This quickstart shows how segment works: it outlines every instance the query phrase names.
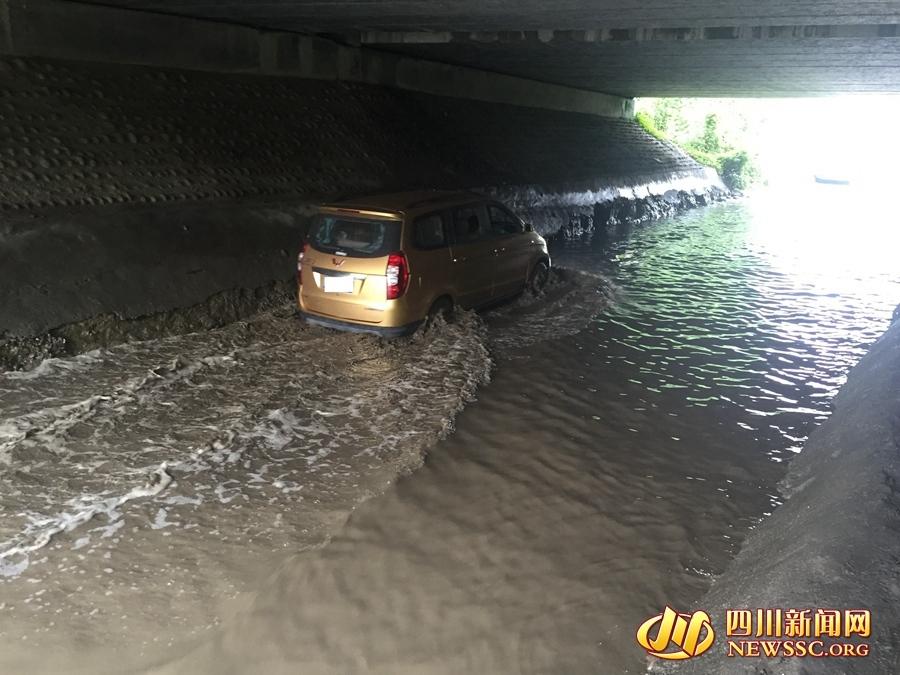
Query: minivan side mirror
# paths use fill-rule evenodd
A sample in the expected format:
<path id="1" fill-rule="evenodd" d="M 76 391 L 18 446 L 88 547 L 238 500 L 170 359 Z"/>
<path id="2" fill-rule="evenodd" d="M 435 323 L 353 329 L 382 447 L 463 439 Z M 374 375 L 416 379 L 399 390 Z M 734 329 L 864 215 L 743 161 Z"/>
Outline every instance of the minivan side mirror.
<path id="1" fill-rule="evenodd" d="M 528 232 L 534 232 L 534 228 L 533 224 L 529 223 L 525 223 L 525 231 Z"/>

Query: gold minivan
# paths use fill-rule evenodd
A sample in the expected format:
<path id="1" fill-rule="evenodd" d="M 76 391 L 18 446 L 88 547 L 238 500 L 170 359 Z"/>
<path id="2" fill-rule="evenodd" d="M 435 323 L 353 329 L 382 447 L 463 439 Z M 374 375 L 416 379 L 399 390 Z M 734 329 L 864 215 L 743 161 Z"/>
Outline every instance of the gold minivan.
<path id="1" fill-rule="evenodd" d="M 501 203 L 475 193 L 430 191 L 391 194 L 321 206 L 313 220 L 297 262 L 299 311 L 308 323 L 357 332 L 372 333 L 387 337 L 410 334 L 430 318 L 441 314 L 449 317 L 454 308 L 478 308 L 516 295 L 528 287 L 538 292 L 549 279 L 550 260 L 545 240 Z"/>

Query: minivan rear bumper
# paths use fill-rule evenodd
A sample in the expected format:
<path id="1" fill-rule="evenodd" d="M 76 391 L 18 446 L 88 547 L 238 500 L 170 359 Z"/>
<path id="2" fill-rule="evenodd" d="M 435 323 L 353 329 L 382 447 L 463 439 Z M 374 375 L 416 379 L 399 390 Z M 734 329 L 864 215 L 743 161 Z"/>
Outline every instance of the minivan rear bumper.
<path id="1" fill-rule="evenodd" d="M 299 316 L 311 325 L 321 326 L 341 331 L 348 332 L 371 334 L 387 338 L 395 338 L 409 335 L 415 332 L 423 321 L 416 321 L 406 325 L 397 327 L 384 327 L 361 324 L 336 319 L 313 314 L 298 309 Z"/>

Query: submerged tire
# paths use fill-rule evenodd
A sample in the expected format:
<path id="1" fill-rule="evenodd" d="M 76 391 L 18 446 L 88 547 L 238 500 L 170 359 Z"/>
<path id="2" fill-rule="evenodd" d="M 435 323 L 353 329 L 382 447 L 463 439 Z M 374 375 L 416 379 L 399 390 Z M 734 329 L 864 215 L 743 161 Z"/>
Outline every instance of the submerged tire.
<path id="1" fill-rule="evenodd" d="M 527 290 L 536 295 L 541 293 L 544 289 L 549 281 L 549 266 L 545 260 L 541 260 L 536 263 L 530 274 L 527 285 Z"/>
<path id="2" fill-rule="evenodd" d="M 423 330 L 427 331 L 432 327 L 439 317 L 443 319 L 447 324 L 453 321 L 454 305 L 451 299 L 447 297 L 442 297 L 435 301 L 430 309 L 426 318 L 423 324 Z"/>

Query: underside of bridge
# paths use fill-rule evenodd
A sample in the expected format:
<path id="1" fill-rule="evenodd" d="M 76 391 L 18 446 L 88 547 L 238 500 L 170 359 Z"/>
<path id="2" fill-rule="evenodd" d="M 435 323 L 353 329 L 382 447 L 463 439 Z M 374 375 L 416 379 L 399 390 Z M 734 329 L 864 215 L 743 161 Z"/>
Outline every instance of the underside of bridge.
<path id="1" fill-rule="evenodd" d="M 534 0 L 456 0 L 452 3 L 423 0 L 279 0 L 273 1 L 229 0 L 108 0 L 101 4 L 229 22 L 269 30 L 325 35 L 346 43 L 542 81 L 625 96 L 797 96 L 849 92 L 900 92 L 900 2 L 889 0 L 850 2 L 846 0 L 761 0 L 755 3 L 736 0 L 652 0 L 644 3 L 625 0 L 565 0 L 559 3 Z"/>
<path id="2" fill-rule="evenodd" d="M 720 154 L 694 153 L 647 129 L 635 115 L 635 97 L 783 97 L 900 91 L 900 0 L 0 0 L 0 617 L 0 673 L 431 673 L 645 673 L 649 658 L 634 630 L 665 604 L 688 610 L 735 555 L 740 556 L 699 606 L 724 620 L 728 607 L 865 608 L 873 655 L 866 659 L 733 659 L 722 641 L 690 673 L 754 672 L 900 674 L 900 513 L 897 429 L 900 323 L 832 397 L 900 291 L 892 225 L 891 113 L 877 113 L 881 97 L 854 97 L 841 118 L 818 114 L 847 101 L 776 102 L 743 148 L 712 133 L 715 106 L 742 108 L 733 101 L 694 101 Z M 810 147 L 841 168 L 841 136 L 861 149 L 887 189 L 788 166 L 799 186 L 789 197 L 723 204 L 755 151 L 777 142 L 802 159 Z M 419 190 L 473 191 L 508 205 L 525 222 L 491 221 L 483 196 L 452 202 L 424 199 L 397 224 L 374 212 L 347 230 L 373 233 L 327 253 L 308 232 L 345 229 L 314 218 L 322 203 Z M 391 307 L 412 307 L 415 294 L 428 330 L 398 343 L 305 327 L 297 313 L 299 296 L 324 297 L 319 321 L 377 333 Z M 544 277 L 525 225 L 548 240 L 554 267 L 547 292 L 447 324 L 441 318 L 474 279 L 473 297 L 494 303 Z M 780 471 L 814 427 L 833 413 L 786 475 Z M 407 282 L 396 299 L 389 285 L 402 268 Z M 869 645 L 847 628 L 844 647 Z"/>

